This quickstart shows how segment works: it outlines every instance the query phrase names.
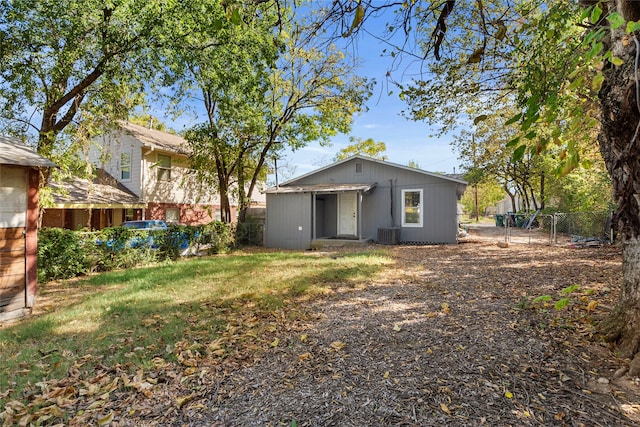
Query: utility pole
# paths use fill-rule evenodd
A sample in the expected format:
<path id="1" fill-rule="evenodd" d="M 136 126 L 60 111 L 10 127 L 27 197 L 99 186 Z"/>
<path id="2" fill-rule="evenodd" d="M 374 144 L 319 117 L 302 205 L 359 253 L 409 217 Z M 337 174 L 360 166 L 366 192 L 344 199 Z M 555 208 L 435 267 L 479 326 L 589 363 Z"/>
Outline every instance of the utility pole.
<path id="1" fill-rule="evenodd" d="M 277 161 L 277 157 L 274 156 L 274 163 L 275 179 L 276 189 L 280 188 L 279 187 L 278 180 L 278 172 Z"/>
<path id="2" fill-rule="evenodd" d="M 476 179 L 474 179 L 474 184 L 475 206 L 475 212 L 476 222 L 479 222 L 479 216 L 478 197 L 478 193 L 477 170 L 476 147 L 475 138 L 475 134 L 472 134 L 472 143 L 473 157 L 473 161 L 474 175 L 476 175 Z"/>

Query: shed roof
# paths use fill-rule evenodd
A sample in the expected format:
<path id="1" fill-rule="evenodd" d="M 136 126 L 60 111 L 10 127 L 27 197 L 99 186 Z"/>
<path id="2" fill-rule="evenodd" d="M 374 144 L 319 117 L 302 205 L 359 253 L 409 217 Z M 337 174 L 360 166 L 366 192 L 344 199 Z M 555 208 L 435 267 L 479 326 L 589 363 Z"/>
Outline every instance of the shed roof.
<path id="1" fill-rule="evenodd" d="M 122 129 L 141 142 L 144 147 L 152 148 L 180 154 L 189 154 L 190 150 L 188 145 L 185 139 L 178 135 L 153 129 L 150 129 L 130 122 L 122 121 L 119 124 Z"/>
<path id="2" fill-rule="evenodd" d="M 273 194 L 296 193 L 312 192 L 323 193 L 358 191 L 368 192 L 376 186 L 376 183 L 364 183 L 362 184 L 323 184 L 303 185 L 297 186 L 293 185 L 280 187 L 274 187 L 266 190 L 265 193 Z"/>
<path id="3" fill-rule="evenodd" d="M 112 176 L 102 169 L 98 169 L 96 177 L 91 180 L 75 177 L 70 180 L 59 182 L 51 182 L 50 186 L 59 191 L 53 191 L 54 205 L 57 208 L 143 208 L 147 205 L 140 201 L 139 197 L 134 194 Z"/>
<path id="4" fill-rule="evenodd" d="M 56 165 L 49 160 L 43 157 L 16 138 L 4 136 L 0 136 L 0 164 L 9 165 L 13 165 L 31 167 L 55 167 Z"/>

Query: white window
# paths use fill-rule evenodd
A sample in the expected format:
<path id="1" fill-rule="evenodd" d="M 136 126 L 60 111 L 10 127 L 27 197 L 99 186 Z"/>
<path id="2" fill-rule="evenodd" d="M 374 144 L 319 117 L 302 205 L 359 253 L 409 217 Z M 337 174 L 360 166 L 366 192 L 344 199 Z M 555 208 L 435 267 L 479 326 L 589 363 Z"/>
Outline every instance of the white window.
<path id="1" fill-rule="evenodd" d="M 422 189 L 408 189 L 406 190 L 402 190 L 402 201 L 403 205 L 402 214 L 402 227 L 423 227 L 423 194 Z"/>
<path id="2" fill-rule="evenodd" d="M 131 181 L 131 152 L 122 152 L 120 157 L 120 161 L 121 181 Z"/>
<path id="3" fill-rule="evenodd" d="M 179 223 L 180 221 L 180 209 L 178 208 L 166 208 L 165 213 L 165 221 L 168 223 Z"/>
<path id="4" fill-rule="evenodd" d="M 171 157 L 167 155 L 158 154 L 157 159 L 157 181 L 171 181 Z"/>

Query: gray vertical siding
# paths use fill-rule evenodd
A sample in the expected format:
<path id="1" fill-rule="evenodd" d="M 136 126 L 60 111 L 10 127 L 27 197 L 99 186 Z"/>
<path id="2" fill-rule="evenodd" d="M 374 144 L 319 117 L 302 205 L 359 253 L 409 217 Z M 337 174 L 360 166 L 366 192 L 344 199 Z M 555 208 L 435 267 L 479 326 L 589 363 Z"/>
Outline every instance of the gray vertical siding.
<path id="1" fill-rule="evenodd" d="M 268 208 L 266 214 L 265 229 L 265 246 L 270 247 L 288 249 L 309 249 L 311 242 L 311 236 L 312 218 L 311 214 L 312 202 L 310 193 L 289 193 L 285 194 L 267 194 L 267 204 Z"/>
<path id="2" fill-rule="evenodd" d="M 328 183 L 377 183 L 376 187 L 363 197 L 363 218 L 362 229 L 363 237 L 375 239 L 377 235 L 377 228 L 384 227 L 401 226 L 402 203 L 402 189 L 423 189 L 423 228 L 403 227 L 401 231 L 401 242 L 434 243 L 456 243 L 457 227 L 457 202 L 456 183 L 436 176 L 430 176 L 420 172 L 404 169 L 391 165 L 354 159 L 295 181 L 298 185 Z M 362 173 L 357 175 L 355 163 L 362 163 Z M 393 206 L 393 220 L 390 214 Z"/>
<path id="3" fill-rule="evenodd" d="M 402 189 L 423 189 L 423 227 L 402 227 L 399 240 L 404 243 L 457 243 L 457 183 L 444 177 L 435 176 L 385 163 L 356 158 L 303 177 L 294 181 L 295 185 L 373 183 L 377 184 L 374 189 L 363 195 L 362 208 L 360 213 L 362 238 L 376 239 L 378 227 L 401 227 L 403 203 L 402 196 Z M 267 246 L 287 248 L 309 248 L 311 234 L 299 233 L 297 227 L 307 218 L 307 223 L 311 221 L 311 194 L 267 194 Z M 336 234 L 336 230 L 328 225 L 336 222 L 337 205 L 331 195 L 317 195 L 325 201 L 318 203 L 319 211 L 316 218 L 316 237 L 325 237 Z M 362 173 L 356 173 L 356 163 L 362 163 Z M 276 216 L 271 223 L 269 216 Z"/>

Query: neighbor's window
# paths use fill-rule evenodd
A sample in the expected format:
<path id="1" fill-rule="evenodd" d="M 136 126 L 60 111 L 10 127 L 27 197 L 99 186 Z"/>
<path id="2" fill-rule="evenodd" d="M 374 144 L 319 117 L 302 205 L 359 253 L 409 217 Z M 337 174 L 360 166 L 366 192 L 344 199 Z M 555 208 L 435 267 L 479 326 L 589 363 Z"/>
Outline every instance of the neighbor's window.
<path id="1" fill-rule="evenodd" d="M 168 223 L 179 223 L 180 221 L 180 209 L 178 208 L 166 208 L 165 213 L 165 221 Z"/>
<path id="2" fill-rule="evenodd" d="M 363 164 L 359 162 L 357 163 L 355 163 L 355 173 L 358 174 L 362 174 L 363 172 Z"/>
<path id="3" fill-rule="evenodd" d="M 121 180 L 123 181 L 127 181 L 131 179 L 131 153 L 122 152 L 120 160 Z"/>
<path id="4" fill-rule="evenodd" d="M 135 214 L 134 209 L 125 209 L 124 216 L 124 220 L 126 221 L 130 221 L 135 220 Z"/>
<path id="5" fill-rule="evenodd" d="M 157 177 L 158 181 L 171 181 L 171 157 L 167 155 L 158 154 L 157 159 Z"/>
<path id="6" fill-rule="evenodd" d="M 407 227 L 421 227 L 423 223 L 422 194 L 423 194 L 421 189 L 417 189 L 415 190 L 402 190 L 403 209 L 402 214 L 402 226 Z"/>

